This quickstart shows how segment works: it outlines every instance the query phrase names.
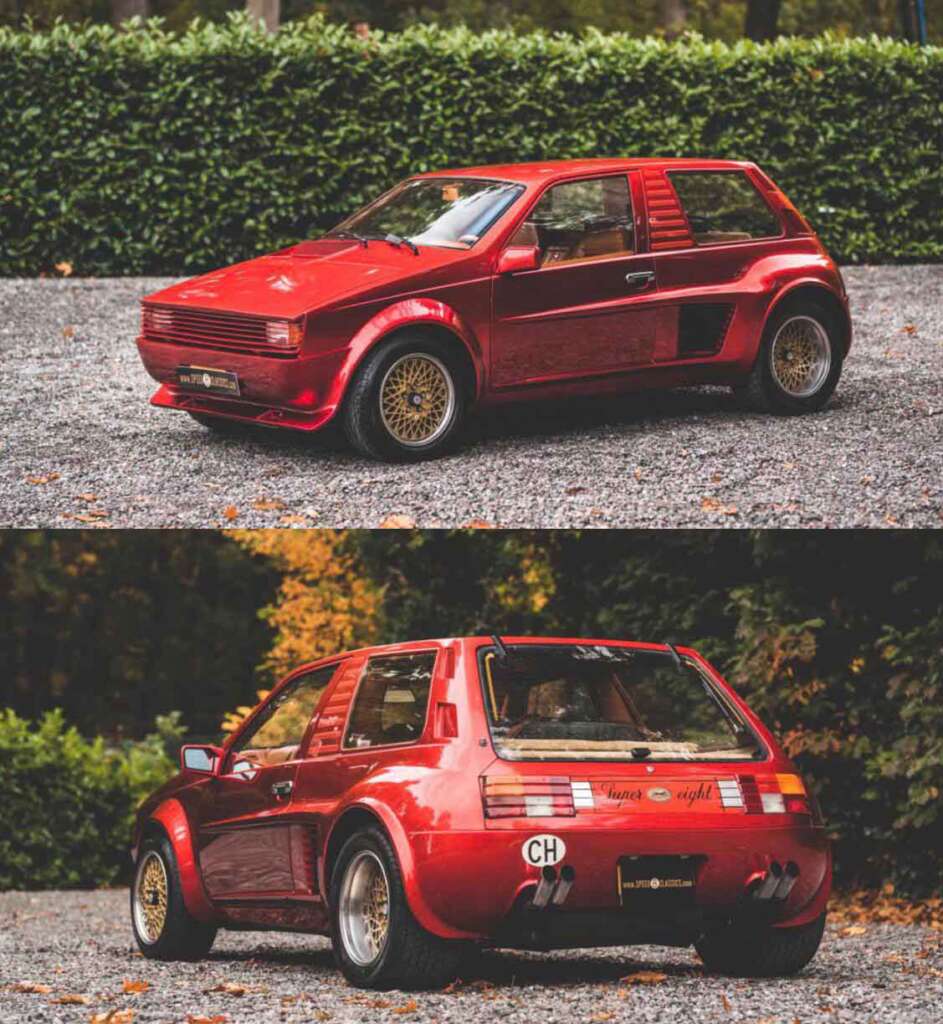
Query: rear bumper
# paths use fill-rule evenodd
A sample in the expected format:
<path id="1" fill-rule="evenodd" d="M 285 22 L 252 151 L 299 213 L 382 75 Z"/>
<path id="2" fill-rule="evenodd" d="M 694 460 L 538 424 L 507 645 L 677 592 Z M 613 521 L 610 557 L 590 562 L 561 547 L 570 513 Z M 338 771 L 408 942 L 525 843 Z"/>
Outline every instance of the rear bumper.
<path id="1" fill-rule="evenodd" d="M 830 848 L 822 830 L 809 827 L 676 830 L 572 830 L 550 826 L 533 830 L 417 833 L 412 838 L 415 867 L 413 882 L 432 917 L 423 923 L 442 936 L 464 935 L 497 942 L 516 932 L 523 906 L 529 902 L 540 871 L 524 863 L 521 845 L 533 835 L 546 832 L 562 838 L 567 852 L 558 868 L 566 864 L 575 870 L 575 881 L 563 906 L 546 911 L 526 911 L 528 926 L 546 932 L 542 943 L 521 943 L 549 948 L 642 941 L 688 941 L 687 932 L 699 923 L 726 919 L 750 910 L 745 891 L 758 872 L 766 872 L 773 861 L 797 864 L 801 874 L 789 895 L 770 918 L 775 925 L 792 926 L 812 919 L 825 908 L 831 881 Z M 634 918 L 620 905 L 616 869 L 620 857 L 652 854 L 692 855 L 698 858 L 694 921 L 666 914 L 664 920 Z"/>
<path id="2" fill-rule="evenodd" d="M 155 406 L 222 417 L 267 426 L 309 431 L 320 429 L 334 416 L 340 404 L 342 392 L 341 372 L 348 354 L 346 349 L 282 359 L 180 345 L 138 337 L 137 346 L 146 370 L 161 385 L 150 401 Z M 206 367 L 235 373 L 239 380 L 240 394 L 238 398 L 180 388 L 177 384 L 176 368 L 184 365 Z"/>

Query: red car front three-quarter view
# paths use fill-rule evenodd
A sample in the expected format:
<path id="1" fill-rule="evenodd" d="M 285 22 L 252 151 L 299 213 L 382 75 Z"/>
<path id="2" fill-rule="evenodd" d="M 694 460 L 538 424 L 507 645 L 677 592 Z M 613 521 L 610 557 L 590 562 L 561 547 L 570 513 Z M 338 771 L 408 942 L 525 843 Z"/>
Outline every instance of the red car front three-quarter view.
<path id="1" fill-rule="evenodd" d="M 137 943 L 145 956 L 166 959 L 195 958 L 208 952 L 219 928 L 283 929 L 330 935 L 338 965 L 352 984 L 370 988 L 439 986 L 468 970 L 467 957 L 486 946 L 537 950 L 642 943 L 694 946 L 709 970 L 740 975 L 790 975 L 813 958 L 823 933 L 831 876 L 830 849 L 818 808 L 799 774 L 761 722 L 696 650 L 671 645 L 590 639 L 476 637 L 406 643 L 356 651 L 302 667 L 283 681 L 221 747 L 184 746 L 181 773 L 141 805 L 135 829 L 131 915 Z"/>
<path id="2" fill-rule="evenodd" d="M 501 165 L 420 174 L 401 183 L 321 237 L 180 283 L 144 298 L 138 347 L 145 367 L 159 385 L 152 404 L 185 411 L 207 427 L 222 429 L 238 421 L 311 432 L 338 418 L 355 449 L 377 459 L 414 459 L 438 454 L 453 444 L 470 409 L 504 402 L 623 392 L 645 388 L 706 383 L 730 385 L 748 409 L 785 414 L 818 410 L 833 393 L 852 340 L 847 298 L 840 273 L 810 227 L 778 187 L 753 163 L 724 160 L 624 158 Z"/>

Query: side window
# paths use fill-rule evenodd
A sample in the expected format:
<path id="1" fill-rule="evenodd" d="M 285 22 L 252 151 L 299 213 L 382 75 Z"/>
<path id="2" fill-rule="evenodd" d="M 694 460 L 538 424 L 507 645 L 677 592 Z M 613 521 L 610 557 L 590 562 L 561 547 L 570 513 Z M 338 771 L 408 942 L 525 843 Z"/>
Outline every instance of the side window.
<path id="1" fill-rule="evenodd" d="M 691 226 L 696 244 L 712 244 L 778 236 L 782 233 L 782 227 L 745 173 L 738 172 L 670 172 L 669 177 Z"/>
<path id="2" fill-rule="evenodd" d="M 567 261 L 606 257 L 635 251 L 634 224 L 627 176 L 619 175 L 610 177 L 562 183 L 547 190 L 515 233 L 509 244 L 518 246 L 535 245 L 540 249 L 542 265 Z"/>
<path id="3" fill-rule="evenodd" d="M 433 669 L 436 653 L 429 651 L 408 655 L 379 656 L 370 659 L 358 688 L 343 744 L 344 748 L 361 748 L 387 744 L 413 742 L 419 739 L 425 723 Z"/>
<path id="4" fill-rule="evenodd" d="M 297 756 L 299 745 L 322 696 L 338 665 L 330 665 L 299 677 L 286 686 L 264 709 L 253 724 L 233 745 L 232 770 L 238 771 L 256 767 L 278 764 L 291 760 Z"/>

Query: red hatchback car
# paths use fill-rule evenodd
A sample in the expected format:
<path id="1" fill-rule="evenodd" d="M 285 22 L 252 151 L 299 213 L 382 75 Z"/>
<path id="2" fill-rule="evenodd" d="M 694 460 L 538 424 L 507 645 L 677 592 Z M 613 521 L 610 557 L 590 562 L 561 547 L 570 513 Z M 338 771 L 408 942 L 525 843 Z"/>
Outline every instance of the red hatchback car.
<path id="1" fill-rule="evenodd" d="M 185 411 L 208 427 L 223 428 L 235 421 L 314 432 L 339 415 L 349 439 L 361 453 L 388 460 L 438 454 L 452 442 L 472 405 L 701 383 L 730 384 L 750 408 L 783 414 L 819 409 L 833 392 L 852 339 L 847 299 L 839 271 L 803 217 L 769 178 L 752 163 L 701 159 L 599 159 L 482 167 L 420 175 L 406 180 L 320 238 L 174 285 L 145 298 L 138 347 L 146 369 L 160 383 L 152 404 Z"/>
<path id="2" fill-rule="evenodd" d="M 707 662 L 691 648 L 606 640 L 480 637 L 408 643 L 362 650 L 303 667 L 283 681 L 222 748 L 189 745 L 182 750 L 182 772 L 141 806 L 135 830 L 131 912 L 135 936 L 144 956 L 164 959 L 195 958 L 209 951 L 219 927 L 304 931 L 331 936 L 338 966 L 354 985 L 377 988 L 438 986 L 469 967 L 463 959 L 480 946 L 538 949 L 647 943 L 695 947 L 709 969 L 743 975 L 787 975 L 803 969 L 820 946 L 831 880 L 831 854 L 820 814 L 798 773 L 765 727 Z"/>

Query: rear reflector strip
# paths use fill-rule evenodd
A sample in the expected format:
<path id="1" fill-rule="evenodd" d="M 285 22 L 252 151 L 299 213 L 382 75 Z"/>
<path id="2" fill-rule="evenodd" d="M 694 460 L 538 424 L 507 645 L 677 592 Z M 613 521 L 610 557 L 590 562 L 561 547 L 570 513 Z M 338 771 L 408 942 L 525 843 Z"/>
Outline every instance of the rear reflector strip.
<path id="1" fill-rule="evenodd" d="M 571 781 L 571 788 L 574 806 L 577 810 L 582 809 L 594 809 L 595 807 L 591 784 L 589 781 Z"/>
<path id="2" fill-rule="evenodd" d="M 744 802 L 739 783 L 734 779 L 728 780 L 718 780 L 717 783 L 721 800 L 722 806 L 726 808 L 744 808 Z"/>

